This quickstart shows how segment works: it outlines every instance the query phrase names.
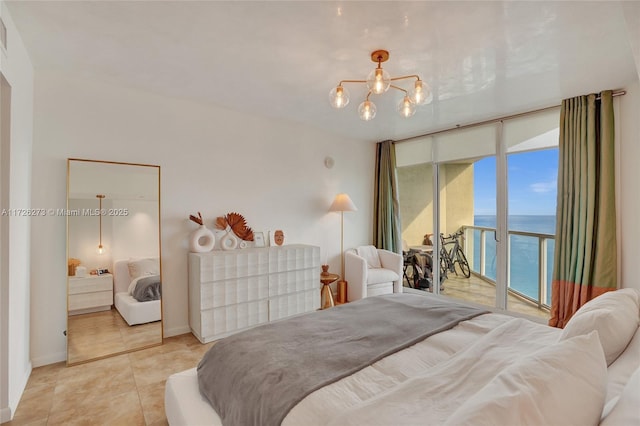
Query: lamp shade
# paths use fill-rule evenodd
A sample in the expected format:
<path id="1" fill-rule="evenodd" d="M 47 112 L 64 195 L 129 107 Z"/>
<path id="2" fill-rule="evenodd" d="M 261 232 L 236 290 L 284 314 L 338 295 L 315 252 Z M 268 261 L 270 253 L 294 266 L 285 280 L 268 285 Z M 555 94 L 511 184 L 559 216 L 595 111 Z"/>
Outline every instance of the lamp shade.
<path id="1" fill-rule="evenodd" d="M 356 207 L 352 200 L 350 199 L 349 195 L 345 193 L 341 193 L 336 196 L 334 200 L 329 209 L 329 211 L 337 211 L 341 212 L 348 211 L 357 211 Z"/>

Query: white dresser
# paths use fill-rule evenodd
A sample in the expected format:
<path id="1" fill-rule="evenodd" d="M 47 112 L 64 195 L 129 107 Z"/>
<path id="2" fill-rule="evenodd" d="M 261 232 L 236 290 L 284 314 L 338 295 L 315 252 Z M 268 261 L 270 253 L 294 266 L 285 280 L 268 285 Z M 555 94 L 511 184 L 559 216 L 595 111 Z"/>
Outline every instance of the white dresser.
<path id="1" fill-rule="evenodd" d="M 113 303 L 113 276 L 110 274 L 99 275 L 92 275 L 84 277 L 68 277 L 68 307 L 69 315 L 72 315 L 109 310 Z"/>
<path id="2" fill-rule="evenodd" d="M 244 329 L 290 316 L 318 309 L 320 305 L 319 276 L 320 264 L 320 250 L 318 246 L 302 245 L 287 245 L 279 247 L 252 248 L 189 254 L 189 321 L 192 332 L 201 342 L 206 343 Z"/>

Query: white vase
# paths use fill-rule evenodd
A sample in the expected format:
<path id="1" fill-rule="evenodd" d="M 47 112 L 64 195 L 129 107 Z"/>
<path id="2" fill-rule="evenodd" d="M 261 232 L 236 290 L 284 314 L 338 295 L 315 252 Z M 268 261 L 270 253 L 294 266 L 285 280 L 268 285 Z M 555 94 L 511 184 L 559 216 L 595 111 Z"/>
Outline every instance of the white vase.
<path id="1" fill-rule="evenodd" d="M 227 232 L 221 239 L 220 244 L 222 249 L 225 250 L 233 250 L 237 248 L 238 244 L 238 240 L 234 234 L 230 232 Z"/>
<path id="2" fill-rule="evenodd" d="M 194 231 L 191 235 L 190 240 L 190 251 L 198 253 L 204 252 L 208 252 L 212 250 L 215 244 L 215 236 L 212 231 L 208 229 L 205 225 L 200 225 L 200 227 Z"/>

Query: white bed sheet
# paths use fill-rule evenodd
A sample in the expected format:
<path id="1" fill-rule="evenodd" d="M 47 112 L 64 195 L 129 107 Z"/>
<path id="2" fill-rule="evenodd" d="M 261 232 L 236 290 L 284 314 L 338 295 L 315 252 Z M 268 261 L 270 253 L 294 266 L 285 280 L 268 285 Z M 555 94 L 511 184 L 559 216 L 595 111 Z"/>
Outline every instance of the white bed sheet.
<path id="1" fill-rule="evenodd" d="M 344 424 L 350 421 L 369 423 L 373 420 L 384 420 L 385 410 L 370 416 L 382 404 L 376 404 L 374 399 L 400 401 L 401 410 L 415 411 L 415 421 L 433 417 L 432 412 L 420 413 L 426 399 L 439 397 L 430 391 L 434 382 L 426 382 L 412 388 L 413 384 L 421 380 L 421 376 L 438 375 L 438 371 L 450 369 L 447 363 L 456 353 L 456 359 L 465 358 L 470 372 L 474 364 L 474 356 L 482 357 L 484 349 L 469 357 L 466 349 L 473 345 L 486 334 L 512 320 L 512 316 L 492 312 L 461 323 L 452 329 L 430 337 L 411 347 L 390 356 L 350 376 L 344 378 L 309 395 L 289 412 L 282 425 Z M 166 383 L 165 402 L 167 418 L 172 425 L 220 425 L 221 421 L 215 412 L 199 392 L 196 368 L 172 375 Z M 606 372 L 607 389 L 602 419 L 615 407 L 616 403 L 631 374 L 640 367 L 640 329 L 639 327 L 625 350 Z M 563 331 L 540 324 L 528 323 L 523 325 L 522 333 L 517 329 L 511 330 L 507 340 L 519 340 L 505 353 L 506 358 L 524 355 L 538 347 L 550 345 L 557 341 Z M 418 390 L 420 394 L 412 405 L 401 405 L 413 398 Z M 474 372 L 475 379 L 483 380 L 484 372 Z M 445 379 L 439 378 L 442 386 L 446 386 L 451 377 Z M 487 350 L 492 350 L 490 343 L 487 347 L 485 338 L 482 344 Z M 412 417 L 401 413 L 403 419 Z M 461 373 L 465 377 L 468 373 L 463 369 Z M 503 363 L 498 357 L 495 363 Z"/>
<path id="2" fill-rule="evenodd" d="M 159 321 L 161 318 L 161 301 L 157 300 L 142 302 L 137 301 L 133 296 L 126 292 L 118 292 L 114 298 L 114 303 L 118 311 L 125 320 L 129 326 L 133 325 Z"/>
<path id="3" fill-rule="evenodd" d="M 494 313 L 482 315 L 464 322 L 449 330 L 432 336 L 417 344 L 387 357 L 352 375 L 344 378 L 311 394 L 292 409 L 283 422 L 283 426 L 325 424 L 330 421 L 334 414 L 347 411 L 383 392 L 449 359 L 454 354 L 469 346 L 490 331 L 504 323 L 514 319 L 510 316 Z M 170 376 L 166 383 L 165 409 L 169 423 L 173 425 L 221 425 L 221 421 L 208 402 L 199 393 L 196 368 Z M 542 345 L 550 344 L 556 341 L 561 331 L 531 322 L 534 333 L 528 332 L 532 340 Z"/>
<path id="4" fill-rule="evenodd" d="M 439 364 L 443 364 L 455 354 L 470 346 L 487 333 L 514 317 L 500 314 L 485 314 L 460 324 L 452 329 L 430 337 L 411 347 L 390 356 L 350 376 L 344 378 L 311 394 L 293 408 L 283 422 L 283 426 L 323 424 L 334 421 L 341 421 L 353 417 L 334 418 L 335 413 L 345 413 L 351 410 L 367 412 L 367 404 L 382 391 L 387 396 L 391 389 L 402 392 L 412 380 Z M 168 421 L 172 425 L 221 425 L 220 419 L 210 405 L 201 395 L 198 388 L 197 372 L 195 368 L 173 375 L 166 381 L 165 408 Z M 629 377 L 640 365 L 640 327 L 623 354 L 607 370 L 607 391 L 606 404 L 602 414 L 603 419 L 614 406 Z M 535 345 L 550 345 L 558 339 L 562 330 L 541 326 L 529 328 L 526 340 L 535 341 Z M 430 397 L 430 389 L 426 385 L 417 387 L 424 393 L 420 398 Z M 420 407 L 421 403 L 413 405 Z"/>

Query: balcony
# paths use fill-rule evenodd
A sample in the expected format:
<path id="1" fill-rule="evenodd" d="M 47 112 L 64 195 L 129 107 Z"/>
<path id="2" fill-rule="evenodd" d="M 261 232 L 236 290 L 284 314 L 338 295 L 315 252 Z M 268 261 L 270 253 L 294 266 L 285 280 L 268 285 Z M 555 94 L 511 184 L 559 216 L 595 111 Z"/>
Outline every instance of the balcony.
<path id="1" fill-rule="evenodd" d="M 509 284 L 507 296 L 507 310 L 544 319 L 549 319 L 550 288 L 554 243 L 554 235 L 519 231 L 509 231 Z M 495 228 L 472 226 L 464 226 L 465 235 L 463 247 L 473 273 L 469 279 L 449 272 L 440 294 L 459 299 L 473 302 L 488 306 L 495 306 L 496 285 L 495 244 Z"/>

